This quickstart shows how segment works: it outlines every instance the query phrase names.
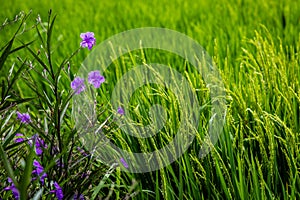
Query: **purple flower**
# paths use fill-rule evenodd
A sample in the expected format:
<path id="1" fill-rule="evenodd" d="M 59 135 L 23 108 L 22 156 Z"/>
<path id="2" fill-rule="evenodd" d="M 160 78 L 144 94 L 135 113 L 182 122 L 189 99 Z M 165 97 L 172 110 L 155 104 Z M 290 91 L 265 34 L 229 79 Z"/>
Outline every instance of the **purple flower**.
<path id="1" fill-rule="evenodd" d="M 32 171 L 32 174 L 35 175 L 40 176 L 40 180 L 42 183 L 43 185 L 44 183 L 44 179 L 48 176 L 46 175 L 48 174 L 44 173 L 44 169 L 40 163 L 36 160 L 34 160 L 33 165 L 35 168 L 36 169 Z"/>
<path id="2" fill-rule="evenodd" d="M 80 36 L 82 39 L 82 43 L 81 41 L 80 46 L 84 48 L 88 47 L 88 48 L 90 51 L 95 44 L 96 42 L 95 36 L 94 38 L 94 33 L 92 32 L 87 32 L 85 33 L 81 33 Z"/>
<path id="3" fill-rule="evenodd" d="M 88 81 L 89 83 L 94 85 L 95 88 L 99 88 L 102 82 L 103 83 L 105 80 L 105 78 L 101 75 L 99 71 L 91 71 L 88 75 Z"/>
<path id="4" fill-rule="evenodd" d="M 118 113 L 121 115 L 124 115 L 125 113 L 123 108 L 122 107 L 118 107 L 117 112 Z"/>
<path id="5" fill-rule="evenodd" d="M 38 156 L 42 155 L 43 151 L 43 148 L 47 148 L 48 147 L 46 143 L 45 145 L 44 139 L 43 141 L 41 138 L 37 137 L 35 145 L 36 147 L 36 153 Z"/>
<path id="6" fill-rule="evenodd" d="M 84 92 L 85 88 L 84 79 L 80 78 L 81 77 L 76 77 L 71 83 L 71 87 L 75 92 L 75 94 L 80 94 L 83 90 Z"/>
<path id="7" fill-rule="evenodd" d="M 31 119 L 29 114 L 27 113 L 21 113 L 17 111 L 17 119 L 21 121 L 21 123 L 23 123 L 27 124 L 31 122 Z"/>
<path id="8" fill-rule="evenodd" d="M 36 160 L 34 160 L 33 163 L 33 165 L 36 169 L 32 171 L 32 174 L 38 175 L 39 176 L 42 172 L 43 174 L 44 169 L 40 163 Z"/>
<path id="9" fill-rule="evenodd" d="M 6 191 L 11 190 L 13 195 L 15 198 L 15 199 L 19 199 L 20 197 L 19 191 L 18 190 L 14 184 L 11 178 L 8 178 L 8 182 L 11 183 L 11 186 L 9 186 L 3 189 Z"/>
<path id="10" fill-rule="evenodd" d="M 51 190 L 50 193 L 55 193 L 56 196 L 58 200 L 62 200 L 63 198 L 63 192 L 61 188 L 57 182 L 55 181 L 53 185 L 54 185 L 55 189 L 56 190 Z"/>
<path id="11" fill-rule="evenodd" d="M 24 135 L 20 133 L 18 133 L 14 136 L 18 137 L 14 140 L 16 142 L 14 143 L 19 143 L 24 141 L 25 139 L 24 140 Z"/>
<path id="12" fill-rule="evenodd" d="M 124 159 L 125 158 L 120 158 L 120 161 L 126 169 L 127 168 L 129 167 L 127 163 Z"/>
<path id="13" fill-rule="evenodd" d="M 47 144 L 45 144 L 44 140 L 37 136 L 39 135 L 36 134 L 34 135 L 33 135 L 31 139 L 33 140 L 31 141 L 35 141 L 35 149 L 36 153 L 38 156 L 42 155 L 43 151 L 43 149 L 47 148 L 48 147 Z M 29 143 L 30 147 L 32 144 L 32 143 L 30 140 Z"/>
<path id="14" fill-rule="evenodd" d="M 85 200 L 84 196 L 81 194 L 80 195 L 76 194 L 75 193 L 73 200 Z"/>

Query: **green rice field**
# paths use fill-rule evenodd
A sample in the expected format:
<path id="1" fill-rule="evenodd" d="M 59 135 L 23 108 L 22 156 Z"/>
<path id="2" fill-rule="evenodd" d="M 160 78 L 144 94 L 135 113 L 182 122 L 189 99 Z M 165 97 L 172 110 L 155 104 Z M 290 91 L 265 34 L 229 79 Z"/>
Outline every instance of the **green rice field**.
<path id="1" fill-rule="evenodd" d="M 300 199 L 300 0 L 225 0 L 197 1 L 193 0 L 111 1 L 78 1 L 64 0 L 42 1 L 0 0 L 0 181 L 0 200 L 13 199 L 143 199 L 191 199 L 195 200 L 208 199 Z M 96 47 L 114 35 L 133 29 L 146 27 L 166 28 L 184 34 L 202 46 L 212 59 L 224 86 L 224 94 L 218 97 L 224 100 L 226 111 L 219 138 L 206 156 L 199 158 L 199 152 L 210 129 L 215 99 L 210 95 L 213 90 L 189 61 L 173 53 L 158 49 L 144 47 L 127 52 L 111 62 L 105 71 L 100 70 L 106 81 L 93 93 L 95 113 L 88 116 L 81 113 L 90 110 L 77 104 L 76 98 L 82 97 L 72 90 L 72 81 L 79 77 L 86 58 L 96 52 Z M 98 130 L 115 145 L 129 152 L 151 152 L 161 149 L 172 141 L 186 117 L 183 113 L 180 101 L 188 96 L 176 96 L 176 92 L 165 86 L 164 82 L 148 83 L 135 89 L 130 98 L 125 97 L 130 84 L 123 85 L 122 98 L 128 101 L 125 114 L 117 110 L 111 99 L 118 82 L 137 65 L 149 66 L 153 70 L 151 63 L 163 63 L 181 74 L 190 86 L 201 109 L 197 111 L 195 105 L 188 104 L 189 111 L 197 114 L 197 127 L 188 123 L 182 133 L 188 135 L 195 132 L 195 136 L 186 150 L 174 161 L 158 169 L 137 173 L 130 170 L 135 166 L 128 156 L 108 164 L 93 155 L 82 137 L 83 131 L 94 134 L 94 125 L 100 126 Z M 122 126 L 144 126 L 164 123 L 156 135 L 146 138 L 139 137 L 138 129 L 133 129 L 134 136 L 128 134 L 117 121 L 129 116 L 131 121 Z M 80 33 L 93 32 L 97 43 L 91 51 L 80 46 Z M 129 77 L 130 83 L 142 83 L 150 78 L 147 73 Z M 152 105 L 159 105 L 165 110 L 165 114 L 153 109 L 155 117 L 150 117 Z M 101 145 L 99 155 L 104 157 L 111 152 Z M 149 157 L 144 167 L 154 168 L 153 158 Z M 29 113 L 30 122 L 25 122 L 19 113 Z M 161 74 L 173 80 L 177 77 L 171 74 Z M 79 118 L 84 121 L 79 128 L 76 122 Z M 79 110 L 79 117 L 74 119 L 75 109 Z M 93 88 L 91 84 L 85 90 Z M 175 87 L 183 87 L 181 83 Z M 166 116 L 164 121 L 160 117 Z"/>

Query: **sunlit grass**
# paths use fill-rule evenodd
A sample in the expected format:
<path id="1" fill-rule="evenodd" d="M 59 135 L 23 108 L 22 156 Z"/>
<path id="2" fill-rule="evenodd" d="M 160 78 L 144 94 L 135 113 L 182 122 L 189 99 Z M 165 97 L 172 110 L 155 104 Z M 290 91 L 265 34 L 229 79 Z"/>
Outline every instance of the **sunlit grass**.
<path id="1" fill-rule="evenodd" d="M 113 197 L 117 199 L 129 188 L 123 189 L 123 185 L 131 186 L 133 177 L 139 185 L 134 190 L 138 192 L 136 199 L 300 199 L 299 160 L 300 156 L 300 87 L 299 55 L 300 45 L 300 1 L 294 1 L 224 1 L 205 1 L 197 3 L 193 1 L 182 1 L 166 2 L 156 1 L 128 1 L 76 3 L 69 1 L 58 2 L 54 1 L 49 3 L 36 1 L 29 3 L 18 1 L 14 7 L 10 1 L 3 3 L 0 18 L 1 23 L 7 17 L 11 18 L 20 11 L 33 8 L 32 25 L 37 14 L 46 22 L 49 8 L 58 15 L 53 32 L 53 55 L 57 64 L 79 47 L 79 33 L 89 31 L 94 31 L 98 43 L 115 34 L 129 29 L 148 26 L 165 27 L 184 33 L 196 40 L 210 53 L 219 69 L 226 88 L 227 114 L 223 133 L 211 153 L 203 159 L 197 158 L 204 137 L 207 133 L 210 114 L 209 108 L 205 108 L 200 115 L 200 124 L 197 135 L 187 152 L 175 162 L 161 170 L 142 174 L 132 174 L 118 171 L 114 172 L 101 195 L 105 196 L 111 188 Z M 165 127 L 155 136 L 146 140 L 129 136 L 112 123 L 107 134 L 115 144 L 124 149 L 135 152 L 157 149 L 167 144 L 177 131 L 180 124 L 180 107 L 173 93 L 160 85 L 148 85 L 138 89 L 130 100 L 130 112 L 133 120 L 142 124 L 152 124 L 148 109 L 155 103 L 167 108 L 168 119 Z M 114 62 L 104 74 L 107 80 L 99 92 L 100 110 L 111 110 L 109 99 L 115 85 L 123 74 L 138 64 L 158 62 L 174 67 L 187 78 L 191 86 L 195 88 L 198 100 L 203 104 L 210 101 L 205 83 L 190 65 L 174 55 L 162 52 L 151 50 L 135 51 L 123 56 Z M 71 79 L 76 73 L 89 51 L 80 51 L 78 55 L 71 60 Z M 31 97 L 32 93 L 22 81 L 18 81 L 18 90 L 23 97 Z M 10 39 L 11 29 L 0 30 L 0 47 Z M 61 88 L 69 89 L 69 77 L 65 76 L 60 80 Z M 30 41 L 39 37 L 31 32 L 21 38 Z M 33 73 L 33 78 L 42 84 L 40 88 L 48 89 L 42 83 L 42 78 Z M 33 59 L 27 54 L 21 51 L 18 55 L 23 58 Z M 0 180 L 6 180 L 6 174 L 0 169 Z M 98 182 L 93 182 L 92 192 L 99 186 L 101 176 Z M 105 111 L 99 118 L 104 119 L 111 113 Z M 37 109 L 34 104 L 27 105 L 34 113 Z M 4 77 L 12 65 L 7 65 L 4 73 L 0 77 Z M 8 62 L 15 62 L 17 54 L 13 55 Z M 39 46 L 33 43 L 34 50 L 38 50 Z M 19 155 L 14 155 L 12 159 L 17 159 Z M 70 126 L 75 124 L 68 119 Z M 66 115 L 70 117 L 70 109 Z"/>

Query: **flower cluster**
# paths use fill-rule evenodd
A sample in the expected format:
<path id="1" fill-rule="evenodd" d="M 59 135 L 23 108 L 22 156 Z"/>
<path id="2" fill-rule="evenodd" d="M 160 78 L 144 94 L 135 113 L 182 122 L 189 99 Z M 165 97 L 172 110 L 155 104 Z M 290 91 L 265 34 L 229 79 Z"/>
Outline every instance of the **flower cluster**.
<path id="1" fill-rule="evenodd" d="M 44 140 L 37 134 L 30 137 L 27 137 L 21 133 L 15 133 L 14 143 L 21 143 L 25 145 L 29 145 L 30 147 L 34 148 L 36 154 L 32 164 L 33 165 L 33 169 L 31 173 L 32 177 L 31 181 L 36 181 L 40 183 L 37 183 L 43 186 L 43 187 L 50 186 L 49 193 L 55 195 L 58 200 L 61 200 L 65 198 L 61 185 L 55 180 L 50 180 L 50 174 L 48 176 L 43 165 L 44 158 L 46 158 L 44 151 L 49 147 Z M 95 88 L 100 88 L 101 84 L 105 82 L 105 78 L 100 73 L 100 71 L 90 71 L 86 80 L 90 84 Z M 81 40 L 80 45 L 83 48 L 88 48 L 90 51 L 96 43 L 96 40 L 93 32 L 80 33 Z M 77 95 L 84 91 L 85 91 L 86 87 L 85 83 L 85 79 L 80 77 L 75 77 L 71 83 L 71 87 Z M 18 184 L 13 182 L 11 178 L 14 177 L 8 177 L 8 186 L 3 189 L 6 191 L 11 191 L 15 199 L 20 199 L 20 193 L 18 189 Z M 25 124 L 32 123 L 31 116 L 27 113 L 23 113 L 16 111 L 17 119 L 20 123 Z M 76 191 L 73 196 L 73 200 L 84 200 L 85 198 L 83 195 Z M 82 149 L 78 147 L 78 151 L 85 156 L 89 155 Z M 57 165 L 63 167 L 63 163 L 61 161 L 57 161 Z M 122 109 L 117 112 L 122 115 L 125 113 Z M 126 168 L 126 162 L 121 160 L 121 161 Z M 47 69 L 44 69 L 44 73 L 43 75 L 47 73 Z M 84 173 L 84 176 L 89 176 L 89 173 Z M 68 62 L 68 70 L 70 69 L 70 65 Z M 51 148 L 54 151 L 55 146 Z"/>
<path id="2" fill-rule="evenodd" d="M 91 71 L 88 75 L 88 82 L 94 86 L 95 88 L 99 88 L 101 85 L 101 84 L 105 82 L 105 80 L 104 76 L 102 76 L 98 70 L 94 71 Z M 71 88 L 74 90 L 75 94 L 80 94 L 83 90 L 84 92 L 85 88 L 84 79 L 83 79 L 80 77 L 76 77 L 71 83 Z"/>
<path id="3" fill-rule="evenodd" d="M 43 154 L 43 150 L 47 148 L 48 148 L 48 146 L 42 138 L 41 138 L 36 134 L 34 135 L 30 138 L 29 139 L 25 137 L 22 133 L 16 133 L 14 141 L 16 143 L 20 143 L 26 141 L 27 141 L 28 145 L 32 146 L 34 143 L 35 151 L 37 156 L 41 156 Z M 44 168 L 39 161 L 35 159 L 33 162 L 32 181 L 37 180 L 37 177 L 43 186 L 45 183 L 45 179 L 47 178 L 47 174 L 44 170 Z M 55 181 L 54 180 L 53 185 L 54 189 L 49 192 L 54 194 L 58 200 L 62 200 L 64 196 L 63 191 L 59 184 Z M 19 199 L 20 195 L 18 190 L 14 184 L 11 178 L 8 178 L 8 181 L 11 185 L 3 189 L 6 191 L 10 190 L 15 198 L 15 199 Z M 89 76 L 89 81 L 93 84 L 98 85 L 100 86 L 102 79 L 100 73 L 95 73 L 94 71 L 90 77 Z M 30 115 L 27 113 L 24 114 L 17 112 L 17 119 L 21 121 L 21 123 L 29 124 L 28 123 L 32 121 L 31 120 Z M 83 200 L 85 199 L 83 195 L 81 194 L 75 194 L 73 199 L 75 200 L 76 199 Z M 85 155 L 89 155 L 88 154 L 84 152 L 85 151 L 78 147 L 78 150 Z M 58 165 L 63 165 L 59 163 L 59 161 L 58 160 Z M 96 79 L 100 78 L 100 82 Z"/>
<path id="4" fill-rule="evenodd" d="M 46 175 L 48 174 L 44 173 L 44 169 L 42 165 L 36 160 L 34 160 L 33 165 L 35 168 L 32 172 L 33 175 L 36 175 L 40 177 L 40 180 L 43 185 L 44 185 L 44 179 L 48 176 Z M 36 178 L 32 179 L 35 180 L 35 179 Z"/>
<path id="5" fill-rule="evenodd" d="M 46 149 L 48 147 L 47 144 L 45 144 L 44 140 L 40 138 L 37 134 L 33 135 L 28 141 L 28 143 L 31 147 L 33 142 L 35 145 L 35 149 L 36 155 L 41 156 L 43 152 L 43 149 Z M 17 138 L 14 140 L 17 144 L 18 143 L 25 141 L 25 139 L 26 139 L 24 135 L 20 133 L 18 133 L 16 134 Z"/>
<path id="6" fill-rule="evenodd" d="M 43 151 L 43 149 L 46 149 L 48 147 L 47 144 L 45 144 L 44 140 L 39 137 L 37 136 L 39 135 L 34 135 L 32 138 L 32 140 L 35 140 L 35 145 L 36 153 L 38 156 L 42 155 Z"/>
<path id="7" fill-rule="evenodd" d="M 80 45 L 82 48 L 86 48 L 87 47 L 90 51 L 95 44 L 96 42 L 96 40 L 93 32 L 87 32 L 85 33 L 81 33 L 80 36 L 82 39 L 82 43 L 81 41 Z M 95 88 L 99 88 L 101 85 L 105 80 L 105 78 L 101 75 L 99 71 L 95 70 L 97 71 L 91 71 L 88 75 L 88 82 L 94 86 Z M 80 77 L 75 77 L 73 81 L 71 83 L 71 87 L 77 95 L 84 91 L 86 87 L 84 83 L 84 79 Z"/>
<path id="8" fill-rule="evenodd" d="M 31 122 L 31 119 L 29 114 L 27 113 L 21 113 L 17 111 L 17 119 L 21 121 L 21 123 L 27 124 Z"/>
<path id="9" fill-rule="evenodd" d="M 37 134 L 33 135 L 30 139 L 28 139 L 23 135 L 24 134 L 18 133 L 14 136 L 16 136 L 15 140 L 15 143 L 20 143 L 26 140 L 28 140 L 28 144 L 32 147 L 33 143 L 34 144 L 35 150 L 37 156 L 41 156 L 43 154 L 43 150 L 47 148 L 48 146 L 43 139 L 38 136 Z M 44 186 L 45 180 L 46 176 L 47 178 L 47 173 L 44 172 L 44 168 L 40 163 L 39 161 L 35 160 L 33 162 L 33 166 L 34 168 L 32 172 L 33 177 L 32 181 L 37 179 L 39 176 L 39 180 Z M 63 192 L 61 188 L 57 182 L 53 182 L 55 183 L 53 184 L 55 188 L 54 190 L 50 191 L 50 193 L 55 193 L 56 196 L 58 200 L 62 200 L 63 198 Z M 19 199 L 19 192 L 15 185 L 13 183 L 11 179 L 12 178 L 8 178 L 8 182 L 11 183 L 11 186 L 5 188 L 6 191 L 11 190 L 15 199 Z M 26 113 L 22 114 L 23 113 L 17 112 L 17 119 L 18 119 L 23 123 L 27 124 L 31 122 L 30 114 Z"/>

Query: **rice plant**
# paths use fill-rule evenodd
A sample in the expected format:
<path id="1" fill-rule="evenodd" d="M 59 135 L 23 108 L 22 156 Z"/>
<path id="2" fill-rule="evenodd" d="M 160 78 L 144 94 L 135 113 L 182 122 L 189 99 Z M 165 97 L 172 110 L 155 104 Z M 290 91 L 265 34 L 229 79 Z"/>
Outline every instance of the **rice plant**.
<path id="1" fill-rule="evenodd" d="M 2 11 L 0 15 L 0 78 L 1 89 L 0 114 L 1 161 L 0 176 L 0 199 L 208 199 L 300 199 L 300 156 L 300 106 L 300 63 L 299 51 L 300 47 L 300 1 L 283 1 L 217 0 L 209 1 L 152 1 L 72 2 L 67 0 L 62 2 L 54 1 L 48 2 L 30 1 L 2 2 Z M 125 53 L 116 58 L 124 49 L 115 47 L 108 67 L 103 71 L 85 71 L 86 77 L 79 73 L 86 67 L 82 63 L 96 51 L 97 46 L 112 36 L 127 30 L 143 27 L 159 27 L 171 29 L 187 35 L 200 44 L 210 54 L 225 87 L 226 115 L 224 126 L 216 144 L 210 144 L 210 151 L 205 157 L 199 158 L 199 152 L 206 140 L 214 116 L 213 105 L 217 100 L 210 96 L 213 89 L 189 60 L 162 49 L 144 48 L 142 42 L 139 48 Z M 196 133 L 188 149 L 173 162 L 159 169 L 136 174 L 129 170 L 134 167 L 133 158 L 122 156 L 112 159 L 108 156 L 115 149 L 108 149 L 101 155 L 94 154 L 89 145 L 98 143 L 102 138 L 93 134 L 100 133 L 113 144 L 123 150 L 132 153 L 153 152 L 166 147 L 179 131 L 188 136 Z M 198 126 L 187 123 L 184 129 L 180 129 L 183 119 L 191 117 L 192 109 L 186 114 L 181 110 L 186 96 L 175 94 L 186 83 L 177 76 L 177 72 L 181 75 L 193 92 L 200 107 L 197 117 Z M 115 89 L 125 77 L 127 82 L 123 85 L 122 102 L 116 107 L 111 101 Z M 74 103 L 81 94 L 91 92 L 91 107 Z M 151 77 L 151 72 L 156 73 L 156 63 L 163 63 L 169 70 Z M 130 85 L 146 83 L 137 88 L 130 97 L 125 96 Z M 156 163 L 154 157 L 148 157 L 143 164 L 149 168 Z M 84 116 L 85 109 L 95 109 L 94 115 Z M 164 78 L 177 82 L 170 89 Z M 82 139 L 82 134 L 92 134 L 88 141 Z M 77 126 L 76 119 L 85 120 L 81 127 Z M 79 115 L 74 119 L 73 111 L 81 111 Z M 135 66 L 142 66 L 145 71 L 137 71 Z M 108 165 L 102 159 L 111 159 Z M 98 59 L 99 69 L 104 69 Z M 179 153 L 170 147 L 170 152 Z M 136 127 L 149 127 L 142 130 Z M 150 82 L 155 77 L 156 83 Z M 131 73 L 135 76 L 124 76 Z M 136 137 L 143 135 L 152 137 Z M 100 128 L 94 129 L 95 124 Z M 196 104 L 189 107 L 196 108 Z"/>

